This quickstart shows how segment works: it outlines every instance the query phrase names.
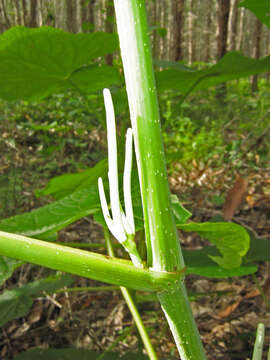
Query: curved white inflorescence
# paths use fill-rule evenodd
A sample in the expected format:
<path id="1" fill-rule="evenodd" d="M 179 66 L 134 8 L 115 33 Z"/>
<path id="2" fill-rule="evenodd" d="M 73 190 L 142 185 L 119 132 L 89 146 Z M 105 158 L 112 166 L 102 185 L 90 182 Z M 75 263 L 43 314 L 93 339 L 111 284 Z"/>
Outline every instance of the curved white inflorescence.
<path id="1" fill-rule="evenodd" d="M 117 151 L 115 117 L 112 99 L 109 89 L 104 89 L 103 92 L 106 114 L 106 115 L 108 150 L 108 173 L 111 209 L 112 217 L 110 214 L 104 190 L 102 178 L 98 178 L 98 186 L 101 205 L 105 221 L 109 229 L 113 235 L 125 248 L 128 252 L 134 265 L 138 267 L 142 267 L 142 262 L 137 251 L 134 241 L 135 230 L 131 192 L 131 180 L 132 158 L 132 147 L 133 133 L 131 127 L 127 131 L 126 138 L 124 176 L 123 183 L 125 210 L 126 214 L 122 210 L 119 197 L 118 176 Z"/>

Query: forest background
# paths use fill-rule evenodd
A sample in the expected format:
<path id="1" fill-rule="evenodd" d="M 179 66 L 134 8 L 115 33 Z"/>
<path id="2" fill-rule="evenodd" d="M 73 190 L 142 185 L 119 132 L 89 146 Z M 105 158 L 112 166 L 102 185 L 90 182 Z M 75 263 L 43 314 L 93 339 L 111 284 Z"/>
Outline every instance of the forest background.
<path id="1" fill-rule="evenodd" d="M 206 221 L 223 216 L 245 226 L 256 237 L 269 238 L 270 189 L 269 158 L 269 110 L 270 102 L 269 73 L 229 82 L 224 86 L 214 87 L 196 92 L 183 99 L 180 92 L 167 92 L 159 95 L 163 135 L 172 191 L 180 196 L 182 202 L 193 214 L 193 220 Z M 41 190 L 51 177 L 65 173 L 81 172 L 106 157 L 105 117 L 101 92 L 90 95 L 86 104 L 84 96 L 72 93 L 51 96 L 43 101 L 0 101 L 1 154 L 0 169 L 0 213 L 2 218 L 28 211 L 52 201 Z M 155 66 L 159 69 L 165 68 L 173 61 L 198 70 L 213 65 L 229 51 L 239 51 L 247 57 L 260 58 L 270 54 L 270 30 L 236 0 L 185 0 L 175 1 L 146 1 Z M 137 346 L 134 330 L 130 330 L 130 318 L 117 294 L 109 304 L 110 293 L 102 292 L 94 295 L 80 292 L 66 295 L 66 301 L 48 297 L 49 313 L 38 301 L 29 316 L 2 327 L 1 353 L 4 360 L 34 345 L 67 346 L 91 346 L 96 350 L 113 349 L 125 353 L 127 343 L 130 349 Z M 189 291 L 203 295 L 192 305 L 208 354 L 214 359 L 237 359 L 239 352 L 248 358 L 254 339 L 254 330 L 259 319 L 267 319 L 267 312 L 258 287 L 263 288 L 266 298 L 270 288 L 268 280 L 269 267 L 267 262 L 261 266 L 256 279 L 249 277 L 234 280 L 218 281 L 192 276 L 188 277 Z M 100 31 L 115 32 L 116 28 L 112 1 L 58 0 L 0 0 L 0 33 L 16 25 L 31 27 L 51 26 L 75 33 Z M 152 336 L 159 339 L 161 356 L 174 359 L 175 349 L 167 330 L 163 330 L 164 322 L 160 321 L 156 303 L 143 304 L 146 321 L 152 329 Z M 99 226 L 90 218 L 85 218 L 60 232 L 59 238 L 75 242 L 83 238 L 94 242 L 102 236 Z M 25 265 L 15 272 L 14 278 L 5 284 L 6 290 L 16 281 L 21 285 L 43 274 L 35 266 Z M 118 126 L 119 135 L 123 133 L 128 123 L 127 104 L 120 98 L 115 97 L 117 111 L 122 122 Z M 197 236 L 180 234 L 186 249 L 206 245 Z M 119 54 L 106 55 L 105 64 L 112 66 L 121 67 Z M 97 285 L 94 281 L 81 279 L 76 283 L 80 286 Z M 90 307 L 92 311 L 85 321 L 85 310 Z M 59 311 L 62 317 L 69 320 L 63 323 L 59 319 Z M 103 331 L 95 333 L 102 323 Z M 33 322 L 33 313 L 38 315 Z M 28 324 L 24 329 L 20 323 Z"/>

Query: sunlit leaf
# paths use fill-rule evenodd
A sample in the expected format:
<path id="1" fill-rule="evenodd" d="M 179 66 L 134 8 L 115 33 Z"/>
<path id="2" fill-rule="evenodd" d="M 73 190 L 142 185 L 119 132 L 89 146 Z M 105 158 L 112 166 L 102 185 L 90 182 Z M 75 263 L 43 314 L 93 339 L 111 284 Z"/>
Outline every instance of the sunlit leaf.
<path id="1" fill-rule="evenodd" d="M 228 278 L 232 277 L 248 275 L 257 272 L 257 266 L 253 264 L 243 264 L 239 267 L 235 268 L 226 269 L 220 266 L 214 261 L 210 257 L 218 257 L 219 254 L 217 248 L 213 246 L 209 246 L 202 249 L 194 250 L 182 250 L 185 263 L 187 269 L 186 274 L 193 274 L 207 277 L 212 278 Z"/>
<path id="2" fill-rule="evenodd" d="M 250 240 L 248 232 L 241 226 L 235 223 L 223 222 L 216 223 L 212 222 L 206 222 L 204 223 L 197 223 L 181 224 L 177 224 L 177 227 L 185 231 L 198 233 L 201 237 L 207 239 L 216 246 L 222 256 L 209 255 L 210 258 L 224 268 L 227 269 L 237 268 L 241 266 L 242 258 L 247 253 L 250 244 Z"/>
<path id="3" fill-rule="evenodd" d="M 93 64 L 93 59 L 115 51 L 118 47 L 118 42 L 117 35 L 99 32 L 74 34 L 65 32 L 59 29 L 48 27 L 33 28 L 19 27 L 13 27 L 0 36 L 0 97 L 9 100 L 20 99 L 35 100 L 39 100 L 51 94 L 65 91 L 71 88 L 82 91 L 93 92 L 115 83 L 118 81 L 118 73 L 115 68 L 102 65 Z"/>
<path id="4" fill-rule="evenodd" d="M 3 231 L 29 236 L 36 237 L 42 234 L 46 234 L 58 231 L 77 220 L 94 213 L 100 208 L 100 204 L 97 185 L 92 185 L 91 187 L 78 190 L 67 196 L 50 204 L 44 206 L 29 212 L 11 217 L 0 221 L 0 230 Z"/>

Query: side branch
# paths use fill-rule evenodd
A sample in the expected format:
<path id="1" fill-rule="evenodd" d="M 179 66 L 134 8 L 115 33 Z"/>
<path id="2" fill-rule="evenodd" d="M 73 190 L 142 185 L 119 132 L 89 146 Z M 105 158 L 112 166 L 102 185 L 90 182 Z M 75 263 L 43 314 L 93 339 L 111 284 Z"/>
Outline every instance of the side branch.
<path id="1" fill-rule="evenodd" d="M 0 231 L 0 255 L 10 257 L 35 264 L 92 279 L 137 290 L 148 291 L 161 291 L 171 286 L 183 276 L 179 273 L 171 273 L 152 271 L 141 268 L 136 268 L 131 261 L 121 259 L 60 245 L 23 236 Z"/>

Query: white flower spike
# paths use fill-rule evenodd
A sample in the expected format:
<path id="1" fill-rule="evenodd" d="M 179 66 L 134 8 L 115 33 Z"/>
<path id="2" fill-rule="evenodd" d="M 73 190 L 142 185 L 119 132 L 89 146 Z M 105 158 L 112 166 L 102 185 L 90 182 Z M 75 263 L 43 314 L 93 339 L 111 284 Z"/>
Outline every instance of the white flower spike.
<path id="1" fill-rule="evenodd" d="M 117 151 L 115 117 L 112 99 L 109 89 L 104 89 L 103 91 L 106 114 L 108 153 L 108 165 L 109 169 L 108 173 L 111 209 L 112 216 L 110 216 L 103 185 L 103 182 L 101 178 L 98 179 L 99 194 L 104 218 L 109 229 L 113 235 L 124 247 L 129 254 L 133 263 L 137 267 L 143 267 L 142 262 L 137 250 L 134 239 L 135 231 L 131 193 L 131 180 L 132 158 L 132 137 L 133 135 L 131 127 L 127 130 L 126 139 L 126 147 L 123 184 L 125 209 L 126 215 L 122 210 L 119 197 L 118 176 Z"/>

